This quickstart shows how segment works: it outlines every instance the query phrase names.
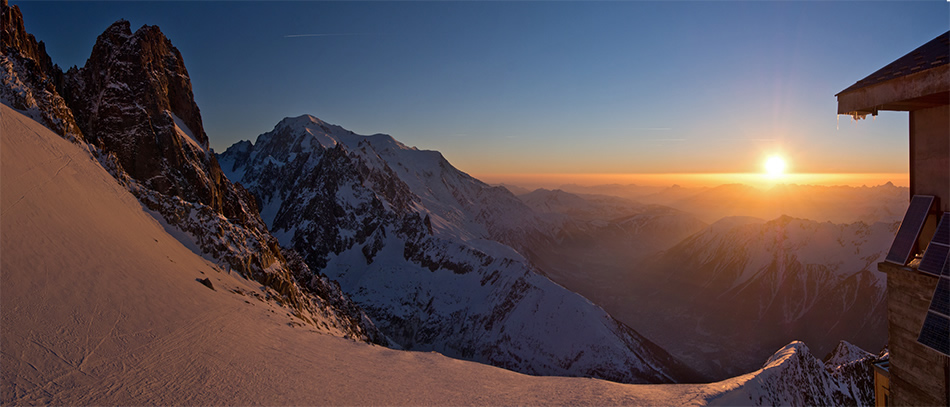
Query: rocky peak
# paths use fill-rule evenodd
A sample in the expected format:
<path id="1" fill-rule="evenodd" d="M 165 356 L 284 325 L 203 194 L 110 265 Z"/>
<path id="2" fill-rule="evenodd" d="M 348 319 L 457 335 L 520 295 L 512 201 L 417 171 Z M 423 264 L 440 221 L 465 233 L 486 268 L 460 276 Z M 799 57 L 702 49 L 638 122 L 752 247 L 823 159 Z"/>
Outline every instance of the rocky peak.
<path id="1" fill-rule="evenodd" d="M 834 367 L 846 364 L 858 360 L 873 357 L 872 354 L 842 339 L 833 351 L 828 354 L 823 360 L 826 365 Z"/>
<path id="2" fill-rule="evenodd" d="M 229 199 L 231 185 L 227 185 L 214 156 L 208 153 L 208 139 L 203 127 L 199 109 L 193 98 L 192 85 L 181 54 L 156 26 L 144 26 L 133 33 L 128 21 L 120 20 L 110 26 L 97 40 L 90 57 L 82 68 L 72 69 L 66 74 L 64 95 L 86 137 L 107 151 L 115 153 L 119 163 L 128 174 L 148 188 L 163 194 L 178 196 L 186 201 L 207 204 L 227 217 L 244 220 L 247 212 L 236 203 L 241 199 Z"/>
<path id="3" fill-rule="evenodd" d="M 323 121 L 318 118 L 308 114 L 304 114 L 296 117 L 286 117 L 279 122 L 275 127 L 280 128 L 298 128 L 316 125 L 322 128 L 327 132 L 330 132 L 329 126 L 337 127 Z"/>
<path id="4" fill-rule="evenodd" d="M 99 37 L 85 66 L 74 74 L 80 78 L 85 92 L 114 93 L 116 97 L 129 97 L 134 95 L 133 90 L 142 90 L 150 105 L 144 107 L 156 116 L 166 111 L 175 115 L 187 126 L 202 147 L 207 148 L 208 141 L 202 125 L 199 109 L 194 101 L 190 79 L 181 54 L 156 26 L 145 25 L 132 34 L 129 21 L 119 20 L 106 29 Z M 88 112 L 94 116 L 84 118 L 89 126 L 97 127 L 95 112 Z M 99 106 L 89 106 L 93 109 Z"/>
<path id="5" fill-rule="evenodd" d="M 45 45 L 42 41 L 38 42 L 33 35 L 26 32 L 21 11 L 17 6 L 8 6 L 7 0 L 4 0 L 0 6 L 2 9 L 2 17 L 0 17 L 0 26 L 2 26 L 2 39 L 0 39 L 0 43 L 2 43 L 2 50 L 5 54 L 9 50 L 21 56 L 35 61 L 46 71 L 52 70 L 53 65 L 50 57 L 46 54 Z"/>
<path id="6" fill-rule="evenodd" d="M 72 113 L 61 94 L 63 89 L 64 75 L 58 66 L 54 65 L 46 52 L 44 43 L 37 41 L 33 35 L 28 33 L 25 29 L 22 13 L 17 6 L 10 7 L 5 0 L 0 5 L 0 73 L 0 81 L 4 86 L 0 88 L 0 100 L 42 122 L 50 129 L 68 139 L 79 140 L 83 138 Z"/>

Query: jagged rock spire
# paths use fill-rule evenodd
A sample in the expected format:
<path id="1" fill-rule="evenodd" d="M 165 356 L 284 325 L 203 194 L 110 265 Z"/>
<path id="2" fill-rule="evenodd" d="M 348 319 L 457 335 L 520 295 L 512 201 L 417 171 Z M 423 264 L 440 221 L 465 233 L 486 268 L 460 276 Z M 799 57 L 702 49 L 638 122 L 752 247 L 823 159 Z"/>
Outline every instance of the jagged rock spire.
<path id="1" fill-rule="evenodd" d="M 71 111 L 62 97 L 64 74 L 52 61 L 45 49 L 45 44 L 26 31 L 22 14 L 17 6 L 10 7 L 6 0 L 0 6 L 0 81 L 3 85 L 0 89 L 0 100 L 42 122 L 53 131 L 69 139 L 81 140 L 83 137 Z"/>
<path id="2" fill-rule="evenodd" d="M 254 203 L 234 195 L 239 193 L 224 178 L 213 154 L 208 154 L 208 139 L 203 127 L 199 109 L 194 100 L 191 82 L 181 54 L 156 26 L 143 26 L 133 33 L 127 20 L 119 20 L 106 29 L 97 39 L 90 57 L 82 68 L 69 70 L 66 75 L 67 100 L 87 138 L 110 152 L 114 152 L 125 171 L 147 187 L 163 194 L 178 196 L 187 201 L 206 204 L 227 217 L 245 221 L 247 210 L 239 202 Z"/>

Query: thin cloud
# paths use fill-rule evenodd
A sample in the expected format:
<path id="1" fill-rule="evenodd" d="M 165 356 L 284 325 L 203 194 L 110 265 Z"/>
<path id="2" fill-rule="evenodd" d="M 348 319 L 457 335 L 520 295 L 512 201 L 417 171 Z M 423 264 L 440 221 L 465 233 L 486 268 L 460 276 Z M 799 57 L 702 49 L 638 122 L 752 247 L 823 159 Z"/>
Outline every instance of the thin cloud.
<path id="1" fill-rule="evenodd" d="M 634 130 L 643 131 L 668 131 L 672 130 L 672 128 L 666 127 L 653 127 L 649 128 L 639 128 Z"/>
<path id="2" fill-rule="evenodd" d="M 322 37 L 345 36 L 354 36 L 367 35 L 363 33 L 309 33 L 307 34 L 292 34 L 283 36 L 283 38 L 289 38 L 310 37 Z"/>

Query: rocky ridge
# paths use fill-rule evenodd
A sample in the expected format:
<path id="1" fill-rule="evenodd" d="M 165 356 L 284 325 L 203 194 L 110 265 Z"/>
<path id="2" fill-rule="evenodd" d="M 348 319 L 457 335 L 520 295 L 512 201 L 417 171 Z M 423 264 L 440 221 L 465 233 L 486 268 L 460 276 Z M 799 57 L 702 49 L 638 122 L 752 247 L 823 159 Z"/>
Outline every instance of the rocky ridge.
<path id="1" fill-rule="evenodd" d="M 874 406 L 872 364 L 887 358 L 886 353 L 878 356 L 862 351 L 843 340 L 835 350 L 854 348 L 861 352 L 845 352 L 824 362 L 815 357 L 804 343 L 796 341 L 783 347 L 773 354 L 762 367 L 757 371 L 720 382 L 721 387 L 727 389 L 722 395 L 709 400 L 709 405 L 745 405 L 766 406 L 770 405 L 811 406 L 821 405 L 832 406 L 850 405 L 855 406 Z"/>

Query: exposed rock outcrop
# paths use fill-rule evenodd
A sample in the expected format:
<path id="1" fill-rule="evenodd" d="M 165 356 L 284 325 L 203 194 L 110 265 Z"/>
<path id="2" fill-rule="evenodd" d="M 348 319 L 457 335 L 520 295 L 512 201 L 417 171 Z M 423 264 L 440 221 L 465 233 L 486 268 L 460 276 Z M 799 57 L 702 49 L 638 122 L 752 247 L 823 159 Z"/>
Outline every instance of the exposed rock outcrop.
<path id="1" fill-rule="evenodd" d="M 203 128 L 199 109 L 194 101 L 190 79 L 180 53 L 156 26 L 144 26 L 132 34 L 129 23 L 123 20 L 113 24 L 99 37 L 84 67 L 71 69 L 66 73 L 63 93 L 76 116 L 77 122 L 88 140 L 115 154 L 123 169 L 146 187 L 166 195 L 178 196 L 187 201 L 206 204 L 229 219 L 246 222 L 253 203 L 225 180 L 212 154 L 208 153 L 208 139 Z"/>
<path id="2" fill-rule="evenodd" d="M 75 141 L 83 138 L 72 112 L 61 95 L 61 91 L 63 87 L 64 75 L 60 68 L 52 62 L 42 41 L 37 41 L 33 35 L 26 32 L 22 14 L 17 6 L 10 7 L 4 0 L 0 6 L 0 64 L 0 100 L 38 120 L 57 133 Z"/>

